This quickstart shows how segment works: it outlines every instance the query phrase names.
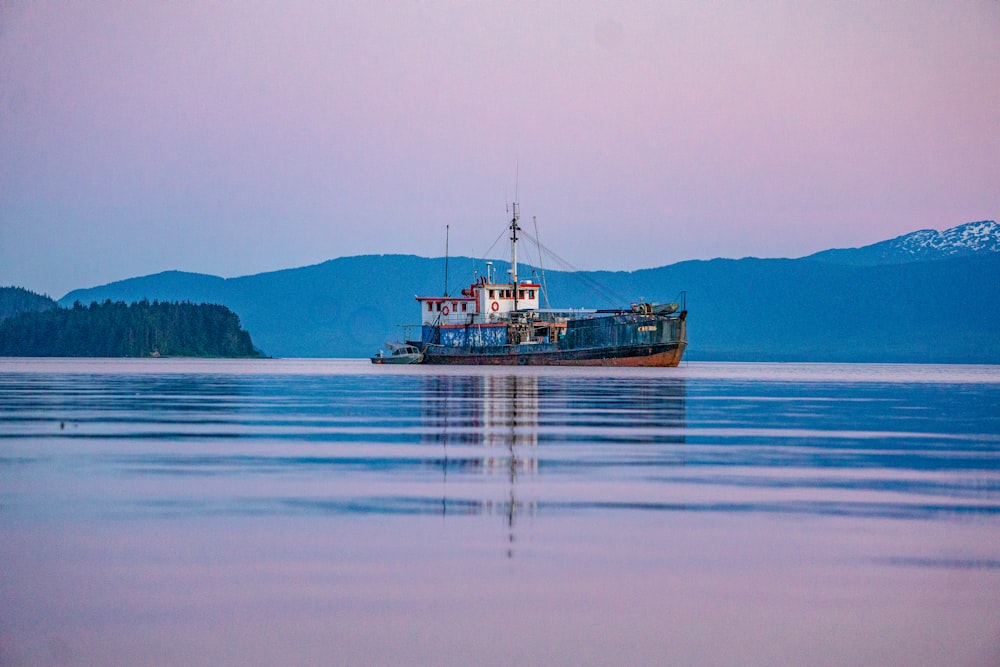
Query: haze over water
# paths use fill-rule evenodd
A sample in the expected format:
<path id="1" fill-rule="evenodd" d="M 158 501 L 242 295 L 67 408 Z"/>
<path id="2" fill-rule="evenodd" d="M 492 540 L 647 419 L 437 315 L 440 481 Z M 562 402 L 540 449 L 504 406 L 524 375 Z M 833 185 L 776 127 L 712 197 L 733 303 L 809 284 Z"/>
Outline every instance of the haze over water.
<path id="1" fill-rule="evenodd" d="M 0 664 L 402 664 L 997 665 L 1000 656 L 1000 368 L 987 366 L 903 366 L 690 363 L 676 369 L 518 369 L 378 367 L 356 360 L 273 360 L 251 361 L 0 359 Z"/>

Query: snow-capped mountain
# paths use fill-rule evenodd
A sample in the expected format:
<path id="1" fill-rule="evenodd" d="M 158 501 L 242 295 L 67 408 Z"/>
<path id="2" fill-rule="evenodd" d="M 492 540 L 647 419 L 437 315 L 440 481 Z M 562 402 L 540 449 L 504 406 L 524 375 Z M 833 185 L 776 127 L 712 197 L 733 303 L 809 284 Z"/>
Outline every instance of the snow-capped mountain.
<path id="1" fill-rule="evenodd" d="M 833 249 L 816 253 L 804 258 L 840 264 L 863 265 L 897 264 L 923 260 L 932 260 L 994 252 L 1000 252 L 1000 224 L 994 221 L 970 222 L 941 232 L 931 229 L 918 231 L 895 238 L 859 248 Z"/>

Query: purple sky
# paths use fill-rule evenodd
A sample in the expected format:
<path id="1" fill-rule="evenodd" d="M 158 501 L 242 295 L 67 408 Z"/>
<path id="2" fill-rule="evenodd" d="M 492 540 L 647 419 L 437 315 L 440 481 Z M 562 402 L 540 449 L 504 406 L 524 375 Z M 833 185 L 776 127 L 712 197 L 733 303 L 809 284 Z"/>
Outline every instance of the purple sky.
<path id="1" fill-rule="evenodd" d="M 908 232 L 1000 217 L 1000 2 L 761 2 L 329 3 L 110 2 L 0 3 L 0 285 L 14 284 L 59 297 L 72 289 L 175 268 L 231 277 L 310 264 L 341 256 L 372 253 L 444 254 L 444 225 L 451 225 L 451 253 L 481 256 L 503 229 L 517 179 L 524 220 L 538 217 L 542 241 L 580 269 L 635 269 L 695 258 L 800 256 L 831 247 L 859 246 Z"/>

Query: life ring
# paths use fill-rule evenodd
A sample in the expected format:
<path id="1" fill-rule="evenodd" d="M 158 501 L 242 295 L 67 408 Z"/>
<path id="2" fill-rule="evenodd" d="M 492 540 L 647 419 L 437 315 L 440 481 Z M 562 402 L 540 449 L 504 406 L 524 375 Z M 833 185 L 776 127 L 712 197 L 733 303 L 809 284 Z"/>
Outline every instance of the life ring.
<path id="1" fill-rule="evenodd" d="M 491 306 L 491 310 L 495 312 L 499 310 L 499 304 L 497 301 L 493 301 Z"/>
<path id="2" fill-rule="evenodd" d="M 450 311 L 448 306 L 444 305 L 441 310 L 442 315 L 444 316 L 448 316 Z"/>

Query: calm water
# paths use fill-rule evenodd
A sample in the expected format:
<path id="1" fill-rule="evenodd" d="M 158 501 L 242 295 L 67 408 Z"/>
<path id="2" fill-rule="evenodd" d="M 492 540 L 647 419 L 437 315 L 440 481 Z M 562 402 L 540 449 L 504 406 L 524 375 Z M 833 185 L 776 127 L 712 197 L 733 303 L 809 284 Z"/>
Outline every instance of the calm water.
<path id="1" fill-rule="evenodd" d="M 690 364 L 678 369 L 461 369 L 372 367 L 367 361 L 0 360 L 0 665 L 385 664 L 1000 665 L 1000 367 Z"/>

